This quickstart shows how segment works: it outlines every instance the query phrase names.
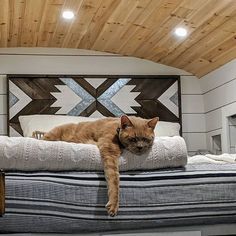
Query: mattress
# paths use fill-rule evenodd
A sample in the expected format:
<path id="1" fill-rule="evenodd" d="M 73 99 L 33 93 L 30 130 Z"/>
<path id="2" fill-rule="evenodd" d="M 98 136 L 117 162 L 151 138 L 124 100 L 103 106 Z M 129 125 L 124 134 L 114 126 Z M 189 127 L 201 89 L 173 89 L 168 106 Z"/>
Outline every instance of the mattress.
<path id="1" fill-rule="evenodd" d="M 139 171 L 121 173 L 120 206 L 118 216 L 112 218 L 108 216 L 104 206 L 107 201 L 107 192 L 106 183 L 102 172 L 34 172 L 30 173 L 18 172 L 12 172 L 6 173 L 6 213 L 0 220 L 0 233 L 42 232 L 67 233 L 98 232 L 152 228 L 171 226 L 203 224 L 236 223 L 236 165 L 230 164 L 218 165 L 208 164 L 188 165 L 184 168 L 168 169 L 147 172 Z"/>

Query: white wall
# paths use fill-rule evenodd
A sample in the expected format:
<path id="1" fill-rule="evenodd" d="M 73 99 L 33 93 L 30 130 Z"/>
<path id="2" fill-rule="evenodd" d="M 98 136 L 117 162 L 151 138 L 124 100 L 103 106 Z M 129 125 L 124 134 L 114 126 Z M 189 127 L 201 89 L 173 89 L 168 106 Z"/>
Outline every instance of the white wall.
<path id="1" fill-rule="evenodd" d="M 159 75 L 188 75 L 190 74 L 182 70 L 149 61 L 148 60 L 131 57 L 127 57 L 113 54 L 99 52 L 87 50 L 72 49 L 38 48 L 9 48 L 7 49 L 0 49 L 0 74 L 91 74 L 98 74 L 109 75 L 114 74 L 130 75 L 134 74 L 141 75 L 150 75 L 154 74 Z"/>
<path id="2" fill-rule="evenodd" d="M 188 151 L 190 155 L 194 154 L 199 150 L 206 149 L 206 132 L 205 113 L 203 97 L 202 91 L 200 85 L 200 81 L 197 77 L 193 76 L 181 76 L 182 111 L 183 127 L 183 136 L 185 139 L 188 147 Z"/>
<path id="3" fill-rule="evenodd" d="M 107 75 L 117 74 L 130 75 L 134 74 L 145 75 L 181 75 L 182 97 L 183 129 L 183 135 L 187 143 L 190 154 L 194 154 L 199 149 L 206 149 L 206 141 L 203 97 L 200 85 L 200 81 L 197 78 L 182 70 L 141 59 L 99 52 L 85 50 L 69 49 L 37 48 L 8 48 L 6 49 L 0 49 L 0 74 L 100 74 Z M 0 76 L 0 135 L 7 135 L 7 124 L 6 93 L 7 93 L 5 76 Z"/>
<path id="4" fill-rule="evenodd" d="M 200 79 L 201 86 L 204 98 L 206 121 L 207 147 L 211 151 L 212 147 L 211 137 L 215 135 L 222 135 L 223 152 L 228 152 L 230 149 L 227 150 L 227 136 L 226 117 L 236 113 L 236 60 L 233 60 L 225 65 L 210 73 Z M 231 152 L 235 152 L 236 138 L 234 126 L 232 123 L 230 132 L 231 138 Z"/>

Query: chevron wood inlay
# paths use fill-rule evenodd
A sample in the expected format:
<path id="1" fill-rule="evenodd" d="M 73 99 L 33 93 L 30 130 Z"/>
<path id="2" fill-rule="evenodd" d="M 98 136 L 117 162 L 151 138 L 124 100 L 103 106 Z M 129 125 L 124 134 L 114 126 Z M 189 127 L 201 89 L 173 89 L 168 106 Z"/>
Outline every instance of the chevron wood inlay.
<path id="1" fill-rule="evenodd" d="M 121 116 L 122 114 L 135 115 L 145 118 L 152 118 L 157 116 L 163 121 L 172 121 L 181 123 L 181 104 L 179 101 L 180 85 L 178 76 L 130 76 L 129 78 L 122 76 L 97 76 L 91 78 L 84 76 L 31 76 L 25 75 L 15 76 L 8 76 L 9 90 L 9 105 L 8 109 L 9 115 L 9 125 L 10 135 L 22 133 L 19 123 L 18 117 L 22 115 L 43 114 L 59 114 L 91 117 L 112 116 Z M 43 86 L 47 84 L 47 89 Z"/>
<path id="2" fill-rule="evenodd" d="M 228 62 L 236 57 L 236 0 L 230 0 L 1 0 L 0 15 L 0 47 L 51 47 L 70 48 L 89 49 L 148 59 L 153 61 L 183 69 L 200 77 Z M 175 27 L 185 27 L 188 31 L 188 36 L 184 38 L 178 38 L 174 34 Z M 76 17 L 70 21 L 62 19 L 62 12 L 67 9 L 74 11 Z"/>

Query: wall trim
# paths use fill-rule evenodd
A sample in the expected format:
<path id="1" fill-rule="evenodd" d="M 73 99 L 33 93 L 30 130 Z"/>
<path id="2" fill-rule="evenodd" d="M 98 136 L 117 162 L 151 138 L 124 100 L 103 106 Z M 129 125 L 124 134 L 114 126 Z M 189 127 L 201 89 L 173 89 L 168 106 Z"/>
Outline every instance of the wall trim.
<path id="1" fill-rule="evenodd" d="M 204 113 L 207 114 L 214 111 L 224 107 L 230 105 L 234 103 L 236 103 L 236 99 L 235 101 L 228 103 L 217 108 L 210 110 Z"/>
<path id="2" fill-rule="evenodd" d="M 235 80 L 236 80 L 236 78 L 233 78 L 233 79 L 222 84 L 217 86 L 217 87 L 211 89 L 203 93 L 202 95 L 204 95 L 214 90 L 227 84 Z"/>
<path id="3" fill-rule="evenodd" d="M 222 127 L 218 128 L 211 130 L 205 132 L 208 133 L 216 131 L 222 129 Z"/>
<path id="4" fill-rule="evenodd" d="M 200 114 L 204 115 L 205 113 L 200 112 L 196 113 L 189 112 L 191 113 L 181 113 L 184 114 L 190 114 L 195 115 Z"/>
<path id="5" fill-rule="evenodd" d="M 216 89 L 225 85 L 235 80 L 236 80 L 236 78 L 235 78 L 231 79 L 231 80 L 226 82 L 211 89 L 203 93 L 198 93 L 194 94 L 186 93 L 188 94 L 185 93 L 180 94 L 182 95 L 204 95 L 210 92 L 215 90 Z M 183 76 L 182 74 L 181 76 Z"/>
<path id="6" fill-rule="evenodd" d="M 185 133 L 192 133 L 190 134 L 195 133 L 201 133 L 205 134 L 206 132 L 201 131 L 197 132 L 195 131 L 191 132 L 187 132 L 183 131 L 182 133 L 184 134 Z"/>
<path id="7" fill-rule="evenodd" d="M 91 54 L 57 54 L 41 53 L 1 53 L 0 51 L 0 56 L 55 56 L 53 57 L 58 56 L 70 56 L 75 57 L 79 56 L 80 58 L 80 56 L 85 57 L 129 57 L 131 56 L 127 56 L 118 54 L 111 55 L 109 54 L 105 55 L 107 54 L 93 54 L 95 55 Z"/>

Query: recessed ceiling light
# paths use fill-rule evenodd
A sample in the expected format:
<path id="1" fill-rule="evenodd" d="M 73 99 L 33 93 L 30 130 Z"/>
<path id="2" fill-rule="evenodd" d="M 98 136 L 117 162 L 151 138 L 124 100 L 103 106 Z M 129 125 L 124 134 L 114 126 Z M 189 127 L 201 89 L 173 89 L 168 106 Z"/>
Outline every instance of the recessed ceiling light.
<path id="1" fill-rule="evenodd" d="M 175 29 L 175 34 L 180 37 L 185 37 L 187 34 L 187 30 L 184 28 L 180 27 Z"/>
<path id="2" fill-rule="evenodd" d="M 74 18 L 74 13 L 72 11 L 66 10 L 68 11 L 64 11 L 62 15 L 63 17 L 63 18 L 67 19 L 71 19 Z"/>

